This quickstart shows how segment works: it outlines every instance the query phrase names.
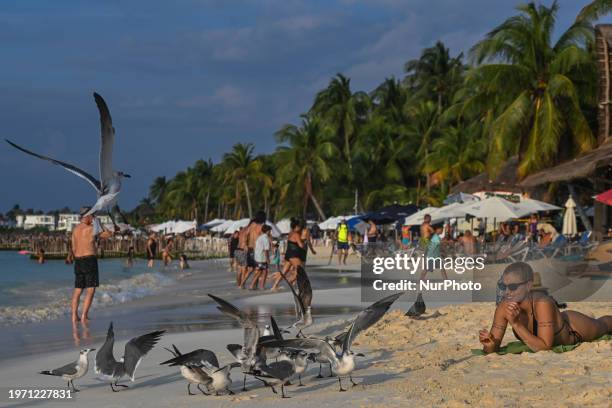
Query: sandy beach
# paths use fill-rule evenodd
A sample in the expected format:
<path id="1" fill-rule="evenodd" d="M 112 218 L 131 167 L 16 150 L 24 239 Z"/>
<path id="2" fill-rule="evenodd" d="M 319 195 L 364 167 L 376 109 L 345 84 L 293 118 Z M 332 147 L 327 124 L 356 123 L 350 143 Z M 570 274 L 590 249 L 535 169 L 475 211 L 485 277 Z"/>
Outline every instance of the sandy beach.
<path id="1" fill-rule="evenodd" d="M 612 342 L 585 343 L 575 350 L 565 353 L 541 352 L 536 354 L 472 356 L 471 349 L 479 347 L 477 335 L 479 328 L 489 327 L 494 306 L 491 302 L 456 305 L 429 305 L 427 316 L 437 310 L 441 316 L 423 320 L 413 320 L 403 315 L 414 299 L 414 294 L 408 292 L 381 321 L 364 333 L 355 341 L 353 349 L 366 355 L 359 363 L 353 379 L 362 384 L 339 394 L 337 378 L 316 379 L 318 365 L 310 365 L 304 378 L 304 387 L 291 386 L 285 389 L 291 398 L 281 401 L 287 407 L 339 406 L 349 403 L 353 406 L 429 406 L 433 407 L 478 406 L 539 406 L 598 407 L 608 406 L 612 391 Z M 86 401 L 90 407 L 185 407 L 194 405 L 216 407 L 243 406 L 265 407 L 281 402 L 280 398 L 256 380 L 247 379 L 247 392 L 240 391 L 242 376 L 238 369 L 232 373 L 234 396 L 186 396 L 186 384 L 177 369 L 158 365 L 170 355 L 162 346 L 176 345 L 183 351 L 205 348 L 215 351 L 222 363 L 232 361 L 224 345 L 242 341 L 242 330 L 217 312 L 202 295 L 209 289 L 226 296 L 240 308 L 266 310 L 272 304 L 278 310 L 292 310 L 292 298 L 286 290 L 277 293 L 240 291 L 233 289 L 228 275 L 223 275 L 215 282 L 196 264 L 190 281 L 180 283 L 180 288 L 190 287 L 185 299 L 196 308 L 208 307 L 210 315 L 216 315 L 219 324 L 198 324 L 175 327 L 172 319 L 166 316 L 169 331 L 139 366 L 136 381 L 126 390 L 113 393 L 107 383 L 97 380 L 93 371 L 93 354 L 89 373 L 75 383 L 82 391 L 76 394 L 75 401 Z M 64 385 L 60 379 L 36 374 L 41 370 L 60 366 L 76 358 L 76 346 L 61 343 L 52 352 L 36 349 L 31 354 L 5 360 L 0 375 L 3 395 L 0 405 L 8 404 L 7 388 L 59 388 Z M 352 285 L 315 289 L 313 306 L 316 322 L 306 333 L 321 336 L 340 332 L 355 312 L 368 305 L 360 303 L 360 286 Z M 116 307 L 96 311 L 91 338 L 83 346 L 100 348 L 109 320 L 114 319 L 116 330 L 115 356 L 120 357 L 126 341 L 134 335 L 134 328 L 126 327 L 134 322 L 140 334 L 145 332 L 128 312 L 132 308 L 142 313 L 143 308 L 156 309 L 179 307 L 177 301 L 167 293 L 138 300 L 120 310 Z M 596 316 L 612 313 L 612 302 L 580 302 L 568 307 Z M 341 274 L 343 279 L 357 279 L 358 271 L 326 272 L 320 269 L 328 262 L 313 258 L 312 275 Z M 66 406 L 65 401 L 12 401 L 8 406 Z M 164 324 L 144 313 L 144 320 L 157 323 L 146 327 L 162 328 Z M 289 312 L 279 317 L 282 325 L 290 324 L 291 316 Z M 516 339 L 509 330 L 503 343 Z M 45 343 L 42 327 L 38 342 Z M 48 324 L 62 325 L 61 320 Z M 317 310 L 329 312 L 319 315 Z"/>

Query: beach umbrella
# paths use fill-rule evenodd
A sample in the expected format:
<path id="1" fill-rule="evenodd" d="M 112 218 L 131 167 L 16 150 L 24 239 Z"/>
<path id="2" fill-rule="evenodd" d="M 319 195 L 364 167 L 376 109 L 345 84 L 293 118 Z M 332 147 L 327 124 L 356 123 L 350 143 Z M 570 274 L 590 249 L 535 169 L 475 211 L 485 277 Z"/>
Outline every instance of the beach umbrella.
<path id="1" fill-rule="evenodd" d="M 477 196 L 470 194 L 460 192 L 448 196 L 443 202 L 444 204 L 463 203 L 475 201 L 479 201 L 479 198 Z"/>
<path id="2" fill-rule="evenodd" d="M 226 220 L 224 219 L 215 218 L 215 219 L 201 225 L 200 226 L 201 229 L 210 229 L 213 227 L 223 224 Z"/>
<path id="3" fill-rule="evenodd" d="M 529 198 L 522 198 L 519 204 L 520 205 L 530 210 L 534 213 L 541 211 L 549 211 L 560 210 L 563 208 L 558 206 L 554 205 L 541 201 Z"/>
<path id="4" fill-rule="evenodd" d="M 276 223 L 276 225 L 279 230 L 282 234 L 289 234 L 291 230 L 290 225 L 291 224 L 290 219 L 286 218 L 285 218 Z"/>
<path id="5" fill-rule="evenodd" d="M 610 206 L 612 206 L 612 189 L 609 190 L 596 196 L 595 199 L 596 200 Z"/>
<path id="6" fill-rule="evenodd" d="M 461 218 L 465 217 L 467 213 L 466 209 L 468 205 L 473 204 L 473 202 L 467 202 L 463 203 L 457 202 L 453 203 L 445 206 L 438 209 L 431 218 L 437 218 L 441 219 L 456 218 Z"/>
<path id="7" fill-rule="evenodd" d="M 500 221 L 505 221 L 511 219 L 518 218 L 530 214 L 530 210 L 517 204 L 496 196 L 474 203 L 469 203 L 465 208 L 466 213 L 479 218 L 485 218 Z"/>
<path id="8" fill-rule="evenodd" d="M 213 227 L 210 229 L 212 232 L 221 233 L 226 231 L 234 222 L 234 220 L 226 220 L 226 221 L 218 225 Z"/>
<path id="9" fill-rule="evenodd" d="M 230 227 L 225 230 L 224 234 L 231 234 L 241 228 L 248 226 L 250 222 L 250 218 L 246 218 L 236 221 L 234 221 Z M 272 237 L 280 237 L 282 234 L 278 227 L 273 223 L 269 221 L 266 221 L 266 224 L 272 228 Z"/>
<path id="10" fill-rule="evenodd" d="M 424 216 L 428 214 L 432 216 L 432 224 L 434 221 L 434 214 L 440 209 L 436 207 L 428 207 L 421 210 L 405 218 L 404 225 L 418 225 L 422 224 L 424 220 Z"/>
<path id="11" fill-rule="evenodd" d="M 405 218 L 417 212 L 418 211 L 418 207 L 412 204 L 406 205 L 393 204 L 374 211 L 370 212 L 362 216 L 362 219 L 371 220 L 377 224 L 388 224 L 396 222 Z"/>
<path id="12" fill-rule="evenodd" d="M 576 204 L 573 199 L 569 197 L 565 204 L 566 209 L 564 214 L 563 221 L 562 234 L 568 236 L 574 236 L 577 232 L 576 218 L 575 211 Z"/>
<path id="13" fill-rule="evenodd" d="M 369 228 L 369 224 L 363 221 L 361 217 L 362 216 L 356 216 L 347 220 L 347 226 L 348 226 L 350 230 L 354 230 L 358 231 L 361 235 L 364 235 L 365 231 Z"/>

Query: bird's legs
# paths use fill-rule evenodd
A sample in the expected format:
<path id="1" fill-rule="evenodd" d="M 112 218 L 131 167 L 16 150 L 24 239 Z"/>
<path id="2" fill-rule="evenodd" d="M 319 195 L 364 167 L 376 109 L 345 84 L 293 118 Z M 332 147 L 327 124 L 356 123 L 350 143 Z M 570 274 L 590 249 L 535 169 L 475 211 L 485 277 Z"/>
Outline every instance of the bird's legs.
<path id="1" fill-rule="evenodd" d="M 301 381 L 301 374 L 299 374 L 298 378 L 299 380 L 299 382 L 298 386 L 304 386 L 304 385 Z"/>
<path id="2" fill-rule="evenodd" d="M 322 373 L 322 363 L 320 363 L 320 367 L 319 374 L 314 378 L 323 378 Z"/>
<path id="3" fill-rule="evenodd" d="M 130 388 L 126 385 L 120 384 L 118 384 L 118 380 L 116 380 L 114 384 L 115 387 Z"/>
<path id="4" fill-rule="evenodd" d="M 197 384 L 198 391 L 199 389 L 201 393 L 208 396 L 211 395 L 205 392 L 205 391 L 200 388 L 200 384 Z"/>
<path id="5" fill-rule="evenodd" d="M 330 362 L 329 365 L 330 373 L 328 377 L 332 377 L 334 376 L 332 368 L 332 364 Z"/>
<path id="6" fill-rule="evenodd" d="M 243 381 L 243 386 L 242 391 L 247 391 L 246 384 L 246 374 L 244 374 Z"/>
<path id="7" fill-rule="evenodd" d="M 68 383 L 68 387 L 69 389 L 71 385 L 72 387 L 72 391 L 75 392 L 79 392 L 79 390 L 75 388 L 73 381 L 74 380 L 69 380 Z"/>
<path id="8" fill-rule="evenodd" d="M 196 394 L 191 392 L 190 389 L 191 382 L 190 384 L 188 381 L 187 386 L 188 395 L 196 395 Z"/>
<path id="9" fill-rule="evenodd" d="M 342 387 L 341 378 L 342 377 L 338 376 L 339 386 L 339 392 L 343 392 L 347 390 L 343 388 Z"/>
<path id="10" fill-rule="evenodd" d="M 287 396 L 286 396 L 284 392 L 284 384 L 281 383 L 281 388 L 282 398 L 291 398 Z"/>
<path id="11" fill-rule="evenodd" d="M 113 392 L 117 392 L 119 390 L 117 390 L 113 387 L 113 383 L 111 381 L 110 386 Z"/>
<path id="12" fill-rule="evenodd" d="M 351 375 L 349 373 L 349 378 L 351 382 L 353 387 L 359 385 L 358 383 L 354 382 L 354 380 L 353 380 Z"/>

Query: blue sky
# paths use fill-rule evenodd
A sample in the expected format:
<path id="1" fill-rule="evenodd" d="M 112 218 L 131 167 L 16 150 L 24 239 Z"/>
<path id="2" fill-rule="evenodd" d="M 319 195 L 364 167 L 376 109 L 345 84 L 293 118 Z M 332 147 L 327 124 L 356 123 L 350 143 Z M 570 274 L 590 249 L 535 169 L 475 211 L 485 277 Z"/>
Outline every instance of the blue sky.
<path id="1" fill-rule="evenodd" d="M 131 209 L 146 195 L 153 178 L 160 175 L 170 177 L 200 158 L 217 160 L 237 142 L 254 142 L 257 153 L 271 152 L 275 147 L 273 133 L 285 123 L 297 123 L 299 115 L 310 107 L 314 96 L 339 71 L 350 77 L 354 89 L 369 91 L 388 76 L 402 77 L 403 62 L 418 57 L 422 49 L 441 39 L 455 53 L 469 49 L 484 34 L 513 13 L 518 2 L 505 0 L 339 0 L 317 1 L 272 0 L 246 1 L 231 0 L 121 1 L 27 1 L 3 0 L 0 4 L 0 40 L 3 48 L 0 69 L 0 120 L 3 125 L 1 137 L 97 174 L 99 120 L 91 92 L 100 92 L 109 105 L 117 133 L 114 166 L 134 176 L 125 183 L 120 202 L 122 208 Z M 73 208 L 94 202 L 94 193 L 86 183 L 57 167 L 27 156 L 1 142 L 0 153 L 0 213 L 18 203 L 24 208 L 54 209 L 67 205 Z M 560 0 L 558 28 L 567 28 L 586 1 Z"/>

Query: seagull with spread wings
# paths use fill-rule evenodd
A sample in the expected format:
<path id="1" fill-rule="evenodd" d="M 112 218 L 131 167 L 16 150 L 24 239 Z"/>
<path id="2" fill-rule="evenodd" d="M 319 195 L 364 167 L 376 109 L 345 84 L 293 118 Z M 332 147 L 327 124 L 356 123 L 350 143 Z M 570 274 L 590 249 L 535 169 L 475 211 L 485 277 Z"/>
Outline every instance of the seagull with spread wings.
<path id="1" fill-rule="evenodd" d="M 292 347 L 302 349 L 316 349 L 326 357 L 331 363 L 333 371 L 338 376 L 340 391 L 346 391 L 342 386 L 341 377 L 348 377 L 353 385 L 357 385 L 353 380 L 351 374 L 355 368 L 355 356 L 363 357 L 364 355 L 360 353 L 355 353 L 351 350 L 351 346 L 356 337 L 361 333 L 377 322 L 387 312 L 391 306 L 403 293 L 398 293 L 386 297 L 374 303 L 359 313 L 353 321 L 347 333 L 344 337 L 341 352 L 336 353 L 332 345 L 325 340 L 305 337 L 292 339 L 267 341 L 260 344 L 264 347 Z"/>
<path id="2" fill-rule="evenodd" d="M 95 360 L 95 371 L 101 378 L 110 382 L 110 386 L 113 392 L 119 391 L 113 387 L 119 387 L 128 388 L 128 385 L 116 384 L 122 377 L 128 376 L 133 383 L 135 376 L 135 372 L 143 357 L 152 349 L 166 330 L 152 332 L 132 339 L 126 343 L 123 357 L 117 362 L 113 356 L 114 338 L 113 324 L 111 321 L 105 342 L 96 355 Z"/>
<path id="3" fill-rule="evenodd" d="M 8 144 L 25 153 L 60 166 L 85 180 L 95 189 L 98 198 L 95 204 L 85 215 L 88 215 L 105 210 L 109 211 L 116 208 L 118 197 L 121 190 L 121 180 L 129 175 L 120 171 L 114 171 L 112 163 L 113 148 L 115 137 L 115 130 L 112 124 L 112 119 L 107 105 L 102 97 L 98 94 L 94 92 L 94 98 L 100 114 L 101 130 L 101 141 L 99 165 L 100 176 L 99 180 L 90 174 L 79 168 L 71 164 L 35 153 L 18 145 L 7 139 L 5 139 Z"/>

